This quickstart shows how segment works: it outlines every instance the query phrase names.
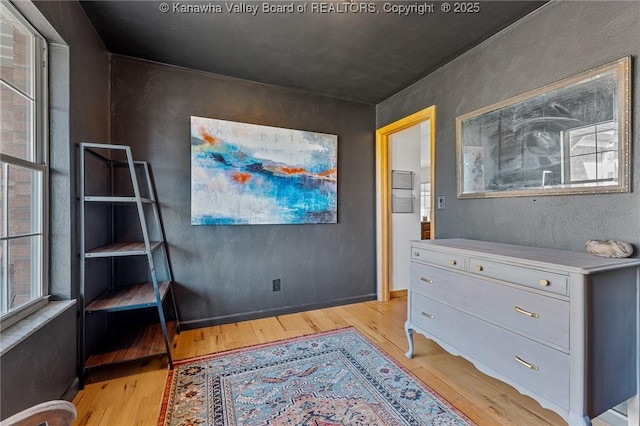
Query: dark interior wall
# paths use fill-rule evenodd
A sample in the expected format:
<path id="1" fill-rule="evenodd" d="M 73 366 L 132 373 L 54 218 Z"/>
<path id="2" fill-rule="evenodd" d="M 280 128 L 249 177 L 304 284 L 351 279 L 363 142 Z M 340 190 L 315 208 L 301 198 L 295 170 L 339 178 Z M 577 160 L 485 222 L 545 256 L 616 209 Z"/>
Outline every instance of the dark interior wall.
<path id="1" fill-rule="evenodd" d="M 2 371 L 0 378 L 1 391 L 0 412 L 0 418 L 4 419 L 20 411 L 42 402 L 62 398 L 74 381 L 76 369 L 75 356 L 76 339 L 75 328 L 76 313 L 75 308 L 71 307 L 31 335 L 24 341 L 4 354 L 0 362 Z M 71 391 L 70 396 L 75 394 Z"/>
<path id="2" fill-rule="evenodd" d="M 67 1 L 42 1 L 33 3 L 17 2 L 18 7 L 51 44 L 49 48 L 50 146 L 50 230 L 51 234 L 50 257 L 50 279 L 53 299 L 77 298 L 78 293 L 77 259 L 75 145 L 83 140 L 109 141 L 109 54 L 78 3 Z M 77 369 L 76 360 L 76 309 L 68 309 L 1 357 L 2 380 L 0 394 L 1 419 L 37 403 L 73 394 Z"/>
<path id="3" fill-rule="evenodd" d="M 149 161 L 154 175 L 173 268 L 178 308 L 182 319 L 189 327 L 233 321 L 323 306 L 374 299 L 375 295 L 375 221 L 374 145 L 375 107 L 129 58 L 114 55 L 111 65 L 111 142 L 131 146 L 135 158 Z M 190 221 L 190 119 L 191 115 L 263 125 L 338 134 L 338 224 L 207 226 L 191 226 Z M 282 279 L 282 291 L 272 292 L 272 279 Z"/>
<path id="4" fill-rule="evenodd" d="M 640 116 L 638 105 L 640 94 L 638 56 L 640 52 L 638 33 L 640 26 L 640 2 L 623 2 L 562 1 L 552 2 L 413 85 L 378 105 L 377 110 L 377 126 L 381 127 L 414 112 L 435 104 L 437 111 L 436 136 L 436 195 L 447 196 L 446 210 L 436 210 L 436 234 L 438 238 L 459 237 L 518 244 L 582 251 L 587 239 L 619 239 L 631 242 L 637 247 L 640 242 L 640 217 L 638 191 L 639 174 L 637 169 L 640 147 L 637 126 Z M 456 175 L 455 124 L 456 117 L 628 55 L 634 58 L 632 93 L 634 101 L 632 121 L 636 126 L 632 141 L 632 193 L 622 194 L 480 199 L 457 199 Z"/>

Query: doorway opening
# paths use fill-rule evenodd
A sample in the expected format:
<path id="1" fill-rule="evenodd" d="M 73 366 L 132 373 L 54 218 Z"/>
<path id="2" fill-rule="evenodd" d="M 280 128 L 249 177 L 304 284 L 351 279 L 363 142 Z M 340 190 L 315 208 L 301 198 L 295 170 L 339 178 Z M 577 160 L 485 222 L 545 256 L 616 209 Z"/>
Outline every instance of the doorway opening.
<path id="1" fill-rule="evenodd" d="M 408 243 L 409 239 L 433 239 L 435 235 L 435 208 L 434 201 L 435 175 L 435 106 L 431 106 L 381 128 L 376 133 L 377 251 L 377 295 L 379 301 L 389 301 L 391 292 L 401 292 L 408 287 L 408 257 L 410 253 Z M 392 187 L 393 170 L 397 173 L 413 173 L 411 189 L 407 192 L 407 186 Z M 399 213 L 393 213 L 394 204 L 406 207 L 402 210 L 395 209 Z M 406 254 L 406 269 L 395 265 L 401 265 Z M 413 207 L 408 210 L 407 205 Z"/>

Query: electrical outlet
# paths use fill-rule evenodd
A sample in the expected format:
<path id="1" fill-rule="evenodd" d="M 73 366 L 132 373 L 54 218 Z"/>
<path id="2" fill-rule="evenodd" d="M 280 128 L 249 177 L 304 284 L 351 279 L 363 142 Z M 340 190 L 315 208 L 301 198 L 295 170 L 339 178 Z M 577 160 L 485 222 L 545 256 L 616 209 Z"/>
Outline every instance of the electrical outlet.
<path id="1" fill-rule="evenodd" d="M 437 199 L 437 209 L 442 210 L 446 209 L 446 197 L 444 196 L 438 196 Z"/>
<path id="2" fill-rule="evenodd" d="M 281 279 L 274 279 L 272 283 L 274 292 L 282 290 L 281 289 Z"/>

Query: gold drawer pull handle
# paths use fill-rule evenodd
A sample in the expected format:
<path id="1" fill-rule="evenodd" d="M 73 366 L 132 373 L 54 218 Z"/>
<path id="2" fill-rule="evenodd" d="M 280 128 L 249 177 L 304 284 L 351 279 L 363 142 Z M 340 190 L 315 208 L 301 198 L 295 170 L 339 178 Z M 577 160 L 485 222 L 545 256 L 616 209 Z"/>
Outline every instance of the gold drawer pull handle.
<path id="1" fill-rule="evenodd" d="M 539 318 L 539 314 L 537 313 L 533 313 L 525 310 L 517 306 L 514 307 L 515 311 L 531 318 Z"/>
<path id="2" fill-rule="evenodd" d="M 421 277 L 420 280 L 429 284 L 431 284 L 434 282 L 431 279 L 423 277 Z"/>
<path id="3" fill-rule="evenodd" d="M 414 256 L 419 257 L 420 255 L 420 253 L 416 251 L 415 253 L 414 251 Z"/>
<path id="4" fill-rule="evenodd" d="M 550 282 L 549 281 L 545 279 L 541 279 L 539 282 L 540 285 L 543 286 L 549 286 Z"/>
<path id="5" fill-rule="evenodd" d="M 475 270 L 479 272 L 483 271 L 483 267 L 480 265 L 476 265 L 475 268 Z"/>
<path id="6" fill-rule="evenodd" d="M 519 356 L 515 355 L 514 357 L 515 361 L 532 370 L 538 371 L 539 369 L 537 365 L 529 363 L 520 358 Z"/>
<path id="7" fill-rule="evenodd" d="M 424 312 L 425 311 L 421 312 L 421 315 L 430 319 L 434 319 L 435 317 L 433 315 L 426 313 Z"/>
<path id="8" fill-rule="evenodd" d="M 451 261 L 450 259 L 450 264 L 454 266 L 457 265 L 457 261 L 452 259 Z"/>

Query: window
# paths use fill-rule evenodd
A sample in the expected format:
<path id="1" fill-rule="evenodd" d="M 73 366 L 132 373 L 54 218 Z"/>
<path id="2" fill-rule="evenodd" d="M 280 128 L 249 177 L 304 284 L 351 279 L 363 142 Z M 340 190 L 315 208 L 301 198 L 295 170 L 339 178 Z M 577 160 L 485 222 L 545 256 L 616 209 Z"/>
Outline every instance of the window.
<path id="1" fill-rule="evenodd" d="M 565 132 L 563 139 L 567 141 L 564 154 L 568 161 L 563 164 L 569 164 L 564 173 L 566 183 L 609 185 L 615 185 L 618 177 L 619 152 L 618 147 L 618 132 L 615 123 L 611 121 L 569 130 Z"/>
<path id="2" fill-rule="evenodd" d="M 430 188 L 431 184 L 429 183 L 421 183 L 420 186 L 421 213 L 421 220 L 425 222 L 430 220 L 431 196 L 430 192 Z"/>
<path id="3" fill-rule="evenodd" d="M 47 105 L 46 98 L 46 42 L 8 2 L 2 1 L 0 5 L 1 16 L 0 27 L 0 95 L 0 226 L 0 318 L 4 326 L 45 303 L 48 291 L 47 280 L 47 251 L 48 243 L 47 224 L 48 176 L 46 132 L 47 127 L 46 118 Z"/>

